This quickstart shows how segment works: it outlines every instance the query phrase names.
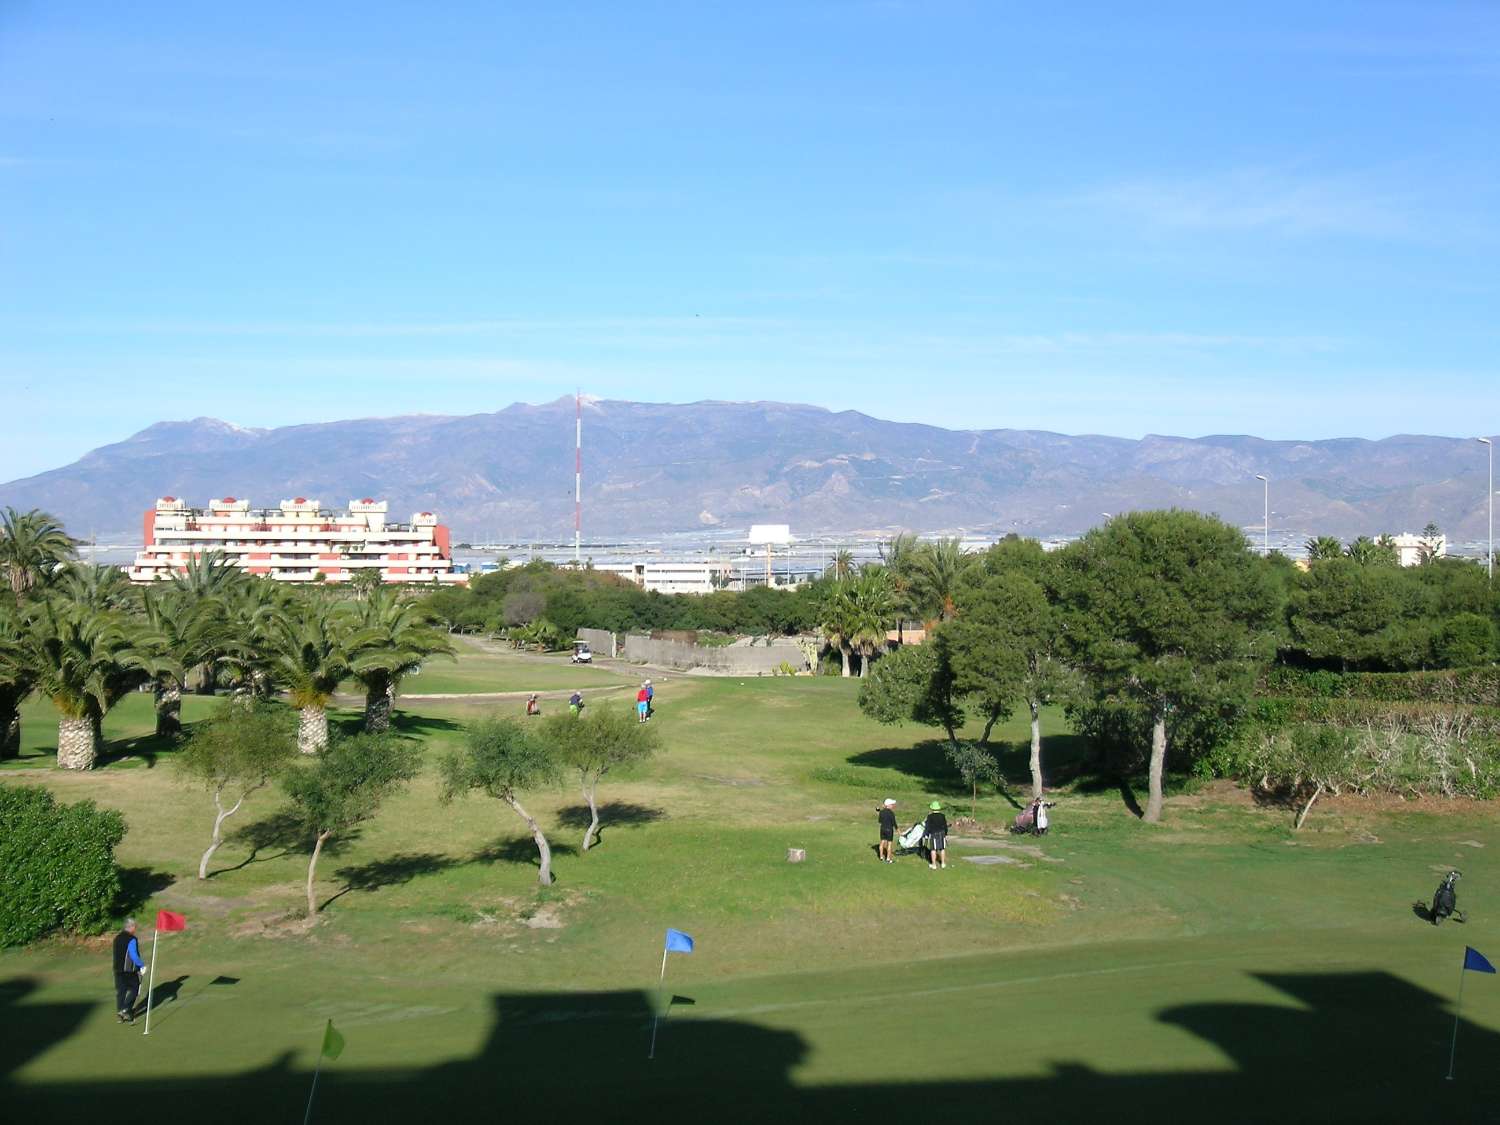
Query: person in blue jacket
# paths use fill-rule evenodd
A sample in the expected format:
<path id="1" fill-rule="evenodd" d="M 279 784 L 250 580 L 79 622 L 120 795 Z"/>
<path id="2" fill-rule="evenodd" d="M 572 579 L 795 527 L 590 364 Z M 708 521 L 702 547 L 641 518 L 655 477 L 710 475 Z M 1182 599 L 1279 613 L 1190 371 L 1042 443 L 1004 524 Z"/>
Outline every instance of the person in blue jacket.
<path id="1" fill-rule="evenodd" d="M 133 1024 L 135 1008 L 139 993 L 140 977 L 145 965 L 141 957 L 136 935 L 137 925 L 135 918 L 127 918 L 120 933 L 116 935 L 112 947 L 112 959 L 116 991 L 117 1017 L 120 1023 Z"/>

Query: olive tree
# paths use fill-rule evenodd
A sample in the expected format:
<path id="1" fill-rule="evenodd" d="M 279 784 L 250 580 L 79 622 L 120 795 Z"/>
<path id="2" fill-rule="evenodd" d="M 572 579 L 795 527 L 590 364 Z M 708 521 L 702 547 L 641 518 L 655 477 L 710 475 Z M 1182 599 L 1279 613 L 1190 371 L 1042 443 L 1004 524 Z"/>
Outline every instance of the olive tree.
<path id="1" fill-rule="evenodd" d="M 1001 778 L 998 762 L 992 754 L 981 746 L 966 742 L 950 748 L 947 753 L 948 761 L 957 771 L 971 793 L 971 818 L 977 817 L 977 804 L 978 790 L 981 784 L 997 785 Z"/>
<path id="2" fill-rule="evenodd" d="M 521 804 L 517 795 L 525 791 L 557 783 L 561 775 L 561 764 L 541 740 L 529 731 L 504 718 L 492 717 L 472 725 L 468 731 L 463 750 L 449 755 L 444 761 L 442 799 L 446 802 L 477 789 L 507 804 L 526 825 L 537 847 L 540 861 L 538 882 L 545 886 L 553 883 L 550 846 L 538 822 Z"/>
<path id="3" fill-rule="evenodd" d="M 332 740 L 303 766 L 287 774 L 282 783 L 305 830 L 314 838 L 306 884 L 308 918 L 316 917 L 317 906 L 314 888 L 317 863 L 327 842 L 375 815 L 383 801 L 419 772 L 419 755 L 414 746 L 389 736 L 363 734 Z"/>
<path id="4" fill-rule="evenodd" d="M 590 815 L 590 821 L 584 832 L 581 850 L 586 852 L 597 842 L 600 819 L 596 791 L 602 778 L 615 769 L 643 761 L 655 753 L 659 745 L 655 729 L 639 722 L 633 715 L 621 709 L 600 707 L 577 719 L 564 713 L 546 719 L 539 733 L 541 740 L 564 766 L 575 774 Z"/>
<path id="5" fill-rule="evenodd" d="M 177 767 L 184 779 L 210 790 L 216 811 L 210 842 L 198 865 L 198 879 L 206 879 L 209 861 L 222 844 L 223 823 L 240 810 L 249 796 L 271 784 L 286 768 L 297 752 L 295 731 L 289 713 L 282 707 L 259 703 L 247 708 L 226 703 L 212 718 L 193 727 L 191 734 L 176 759 Z"/>

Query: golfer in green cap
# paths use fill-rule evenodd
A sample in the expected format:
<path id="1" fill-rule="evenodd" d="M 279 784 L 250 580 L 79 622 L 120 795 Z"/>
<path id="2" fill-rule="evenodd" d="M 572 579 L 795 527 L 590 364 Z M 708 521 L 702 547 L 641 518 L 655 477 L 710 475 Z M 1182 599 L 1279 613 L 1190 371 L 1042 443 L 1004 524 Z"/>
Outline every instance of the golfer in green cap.
<path id="1" fill-rule="evenodd" d="M 930 811 L 925 820 L 925 833 L 928 838 L 929 864 L 930 869 L 946 868 L 946 836 L 948 829 L 948 824 L 939 801 L 935 800 L 929 805 Z"/>

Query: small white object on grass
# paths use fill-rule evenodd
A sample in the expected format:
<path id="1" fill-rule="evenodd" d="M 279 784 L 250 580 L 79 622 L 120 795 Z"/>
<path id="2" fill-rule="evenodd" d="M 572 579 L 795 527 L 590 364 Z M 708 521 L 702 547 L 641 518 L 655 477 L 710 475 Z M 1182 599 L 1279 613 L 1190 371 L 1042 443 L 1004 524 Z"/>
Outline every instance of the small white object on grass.
<path id="1" fill-rule="evenodd" d="M 806 857 L 806 853 L 805 849 L 797 848 L 788 848 L 787 853 L 787 862 L 792 863 L 799 863 L 804 861 Z"/>

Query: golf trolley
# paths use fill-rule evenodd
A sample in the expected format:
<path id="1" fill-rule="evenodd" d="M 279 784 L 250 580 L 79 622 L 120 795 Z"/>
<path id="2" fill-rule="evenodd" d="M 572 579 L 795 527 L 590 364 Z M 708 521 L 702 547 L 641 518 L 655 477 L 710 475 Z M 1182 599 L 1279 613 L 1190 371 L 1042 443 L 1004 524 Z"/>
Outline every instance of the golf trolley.
<path id="1" fill-rule="evenodd" d="M 1434 894 L 1430 910 L 1431 922 L 1436 926 L 1450 916 L 1456 916 L 1458 923 L 1466 922 L 1466 915 L 1456 907 L 1456 881 L 1462 876 L 1458 870 L 1450 870 Z"/>

